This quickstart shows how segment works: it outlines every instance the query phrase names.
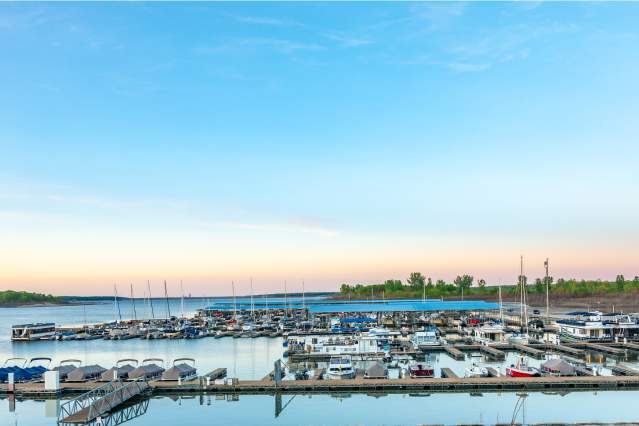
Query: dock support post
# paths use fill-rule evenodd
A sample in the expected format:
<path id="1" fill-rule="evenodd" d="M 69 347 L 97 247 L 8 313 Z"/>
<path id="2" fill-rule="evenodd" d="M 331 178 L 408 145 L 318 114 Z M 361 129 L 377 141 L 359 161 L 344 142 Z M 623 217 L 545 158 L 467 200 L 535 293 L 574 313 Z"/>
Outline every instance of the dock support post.
<path id="1" fill-rule="evenodd" d="M 7 389 L 8 393 L 14 393 L 15 391 L 15 373 L 11 372 L 8 374 L 7 380 L 8 378 L 8 385 Z"/>

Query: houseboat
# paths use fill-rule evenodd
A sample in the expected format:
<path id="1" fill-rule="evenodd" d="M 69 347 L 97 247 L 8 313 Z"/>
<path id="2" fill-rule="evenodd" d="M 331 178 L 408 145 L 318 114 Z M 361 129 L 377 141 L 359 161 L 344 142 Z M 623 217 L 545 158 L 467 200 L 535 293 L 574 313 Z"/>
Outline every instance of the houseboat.
<path id="1" fill-rule="evenodd" d="M 596 311 L 592 312 L 572 312 L 567 314 L 571 318 L 556 320 L 560 340 L 564 342 L 604 341 L 612 339 L 612 333 L 613 325 L 602 322 L 602 316 L 601 312 Z"/>
<path id="2" fill-rule="evenodd" d="M 13 341 L 28 341 L 54 339 L 56 331 L 55 327 L 55 323 L 35 323 L 33 324 L 29 324 L 13 325 L 11 339 Z"/>

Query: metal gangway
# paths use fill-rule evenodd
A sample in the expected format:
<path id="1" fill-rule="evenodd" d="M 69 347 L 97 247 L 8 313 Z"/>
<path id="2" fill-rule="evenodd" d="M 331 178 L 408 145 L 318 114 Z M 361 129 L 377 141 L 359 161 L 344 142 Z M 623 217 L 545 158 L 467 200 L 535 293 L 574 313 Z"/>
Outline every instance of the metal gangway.
<path id="1" fill-rule="evenodd" d="M 132 398 L 145 392 L 149 387 L 147 382 L 142 380 L 138 381 L 124 382 L 119 380 L 109 382 L 64 403 L 60 408 L 58 419 L 58 424 L 81 424 L 88 423 L 115 409 L 119 406 Z"/>

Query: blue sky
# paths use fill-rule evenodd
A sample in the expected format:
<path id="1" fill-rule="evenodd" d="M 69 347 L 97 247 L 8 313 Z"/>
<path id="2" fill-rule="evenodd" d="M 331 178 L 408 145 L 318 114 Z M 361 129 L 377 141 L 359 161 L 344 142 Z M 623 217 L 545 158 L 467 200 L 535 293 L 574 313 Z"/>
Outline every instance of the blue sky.
<path id="1" fill-rule="evenodd" d="M 637 276 L 639 119 L 639 3 L 535 3 L 382 3 L 0 4 L 0 219 L 0 286 L 66 293 L 108 293 L 114 283 L 184 279 L 193 294 L 226 294 L 232 279 L 246 288 L 249 276 L 255 276 L 257 290 L 278 290 L 285 279 L 317 290 L 337 288 L 340 282 L 363 282 L 404 277 L 416 269 L 436 279 L 467 272 L 492 282 L 511 282 L 517 274 L 519 255 L 525 255 L 531 276 L 541 275 L 543 258 L 550 256 L 556 277 L 613 278 L 618 273 Z"/>

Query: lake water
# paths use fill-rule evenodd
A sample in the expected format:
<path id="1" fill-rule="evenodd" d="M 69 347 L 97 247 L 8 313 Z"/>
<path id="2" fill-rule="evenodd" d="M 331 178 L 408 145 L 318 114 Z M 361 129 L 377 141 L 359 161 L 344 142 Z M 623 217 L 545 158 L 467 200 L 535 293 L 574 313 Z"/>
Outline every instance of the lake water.
<path id="1" fill-rule="evenodd" d="M 373 396 L 359 394 L 325 395 L 240 396 L 235 398 L 211 395 L 198 395 L 187 397 L 157 397 L 142 403 L 140 416 L 130 420 L 125 424 L 133 426 L 178 425 L 379 425 L 509 424 L 513 421 L 526 424 L 612 423 L 619 422 L 637 422 L 639 415 L 634 404 L 639 399 L 639 392 L 627 391 L 623 392 L 577 392 L 561 394 L 530 393 L 526 394 L 504 393 L 464 394 L 423 394 L 419 395 L 397 394 Z M 11 401 L 1 399 L 0 424 L 20 426 L 50 426 L 56 423 L 58 401 Z"/>

